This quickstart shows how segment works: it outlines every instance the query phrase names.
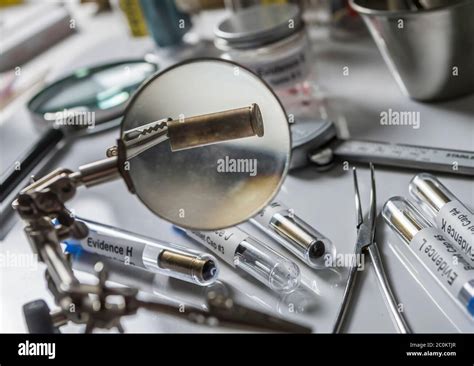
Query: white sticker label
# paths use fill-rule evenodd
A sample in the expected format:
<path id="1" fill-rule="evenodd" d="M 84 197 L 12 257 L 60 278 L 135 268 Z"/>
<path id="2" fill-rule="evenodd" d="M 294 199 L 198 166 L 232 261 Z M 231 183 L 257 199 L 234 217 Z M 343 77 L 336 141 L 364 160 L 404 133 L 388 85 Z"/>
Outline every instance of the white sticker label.
<path id="1" fill-rule="evenodd" d="M 102 235 L 100 232 L 90 230 L 88 236 L 80 242 L 81 247 L 86 251 L 100 255 L 110 259 L 116 260 L 125 264 L 144 268 L 142 257 L 143 250 L 145 246 L 144 244 L 121 238 L 112 238 L 107 234 Z"/>
<path id="2" fill-rule="evenodd" d="M 235 267 L 234 262 L 235 253 L 239 244 L 247 238 L 248 238 L 248 234 L 247 234 L 238 228 L 234 227 L 223 230 L 213 231 L 187 231 L 187 235 L 198 241 L 205 246 L 231 266 Z"/>
<path id="3" fill-rule="evenodd" d="M 245 64 L 258 75 L 268 82 L 273 87 L 281 88 L 284 87 L 289 87 L 305 79 L 310 71 L 310 54 L 311 48 L 309 42 L 305 40 L 302 45 L 282 57 L 281 56 L 269 62 L 268 61 L 256 63 L 248 62 Z"/>
<path id="4" fill-rule="evenodd" d="M 438 228 L 445 233 L 445 235 L 451 242 L 455 243 L 457 248 L 464 257 L 469 260 L 470 264 L 474 266 L 474 216 L 461 202 L 454 200 L 445 204 L 441 209 L 435 219 Z"/>
<path id="5" fill-rule="evenodd" d="M 451 293 L 457 298 L 460 291 L 464 284 L 474 279 L 474 267 L 469 264 L 468 261 L 461 256 L 455 246 L 436 228 L 424 228 L 417 233 L 409 244 L 409 246 L 417 258 L 436 279 Z"/>
<path id="6" fill-rule="evenodd" d="M 254 218 L 258 223 L 265 227 L 268 227 L 273 217 L 276 213 L 279 213 L 284 212 L 285 214 L 288 212 L 288 208 L 281 203 L 282 202 L 274 201 L 257 214 Z"/>

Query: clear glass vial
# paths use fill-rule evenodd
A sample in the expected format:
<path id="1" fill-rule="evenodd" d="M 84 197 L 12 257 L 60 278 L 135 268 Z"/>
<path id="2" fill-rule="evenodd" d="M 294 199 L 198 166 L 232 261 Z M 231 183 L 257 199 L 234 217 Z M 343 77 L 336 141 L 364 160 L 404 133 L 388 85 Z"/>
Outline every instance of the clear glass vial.
<path id="1" fill-rule="evenodd" d="M 278 253 L 257 239 L 249 235 L 239 228 L 235 227 L 229 228 L 217 231 L 194 231 L 181 229 L 189 236 L 210 250 L 234 268 L 240 269 L 267 286 L 273 290 L 279 292 L 290 292 L 294 290 L 299 286 L 300 270 L 296 264 Z"/>
<path id="2" fill-rule="evenodd" d="M 211 255 L 195 251 L 167 242 L 146 237 L 114 227 L 77 217 L 76 220 L 85 224 L 88 229 L 88 236 L 81 240 L 68 240 L 66 250 L 70 252 L 77 252 L 78 248 L 87 252 L 94 253 L 113 260 L 148 271 L 158 273 L 202 286 L 206 286 L 216 281 L 219 271 L 217 260 Z"/>
<path id="3" fill-rule="evenodd" d="M 382 215 L 387 223 L 408 246 L 415 257 L 446 292 L 474 318 L 474 268 L 459 252 L 456 248 L 444 235 L 440 230 L 432 226 L 412 204 L 401 197 L 393 197 L 386 202 L 382 211 Z"/>
<path id="4" fill-rule="evenodd" d="M 462 255 L 474 266 L 474 215 L 458 198 L 433 175 L 426 173 L 419 173 L 411 181 L 409 185 L 409 190 L 410 194 L 420 206 L 428 212 L 435 222 L 437 227 L 442 231 L 449 240 L 455 244 Z"/>
<path id="5" fill-rule="evenodd" d="M 309 266 L 316 269 L 322 269 L 327 268 L 329 263 L 332 263 L 336 255 L 336 249 L 330 240 L 304 221 L 294 214 L 294 212 L 280 202 L 274 201 L 258 214 L 249 221 L 267 234 L 296 256 L 305 262 Z"/>

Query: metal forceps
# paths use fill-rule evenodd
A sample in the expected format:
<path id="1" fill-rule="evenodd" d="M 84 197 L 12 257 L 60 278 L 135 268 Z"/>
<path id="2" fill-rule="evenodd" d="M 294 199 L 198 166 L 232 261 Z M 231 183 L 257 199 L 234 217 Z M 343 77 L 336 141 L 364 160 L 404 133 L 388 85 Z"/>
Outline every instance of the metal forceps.
<path id="1" fill-rule="evenodd" d="M 368 213 L 364 218 L 362 210 L 356 169 L 353 167 L 353 173 L 355 196 L 355 203 L 357 214 L 357 239 L 354 252 L 356 258 L 363 258 L 362 254 L 366 251 L 368 251 L 386 304 L 390 312 L 399 333 L 409 333 L 411 332 L 403 316 L 398 310 L 397 302 L 394 296 L 386 276 L 379 250 L 375 241 L 375 223 L 377 215 L 376 202 L 376 188 L 373 163 L 370 164 L 371 178 L 371 182 L 370 205 Z M 358 271 L 358 265 L 356 260 L 354 260 L 351 267 L 348 280 L 344 292 L 343 297 L 333 329 L 333 333 L 340 333 L 348 309 L 355 284 Z"/>
<path id="2" fill-rule="evenodd" d="M 207 304 L 208 310 L 204 310 L 196 306 L 186 305 L 186 311 L 182 312 L 176 305 L 135 300 L 136 307 L 140 307 L 163 314 L 165 314 L 187 320 L 194 323 L 213 327 L 226 326 L 246 330 L 265 332 L 311 333 L 311 328 L 295 323 L 291 321 L 262 312 L 234 302 L 233 298 L 211 291 L 207 296 Z"/>

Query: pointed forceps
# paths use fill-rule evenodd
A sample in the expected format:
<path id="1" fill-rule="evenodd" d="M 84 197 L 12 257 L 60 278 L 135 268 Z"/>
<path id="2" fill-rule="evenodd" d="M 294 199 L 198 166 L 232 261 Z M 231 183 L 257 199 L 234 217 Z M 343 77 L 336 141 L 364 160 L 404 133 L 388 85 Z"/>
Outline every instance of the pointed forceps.
<path id="1" fill-rule="evenodd" d="M 357 215 L 357 239 L 354 252 L 355 256 L 350 271 L 348 280 L 345 288 L 343 297 L 333 329 L 333 333 L 340 333 L 349 305 L 356 280 L 358 269 L 357 258 L 363 259 L 362 254 L 367 250 L 372 261 L 378 282 L 388 308 L 391 314 L 396 327 L 399 333 L 410 333 L 410 329 L 402 315 L 398 310 L 398 304 L 394 296 L 386 276 L 379 250 L 375 241 L 375 232 L 377 212 L 376 205 L 376 188 L 373 163 L 370 164 L 371 178 L 371 182 L 370 205 L 368 213 L 364 218 L 362 210 L 356 169 L 353 167 L 353 174 L 355 194 L 355 203 Z"/>

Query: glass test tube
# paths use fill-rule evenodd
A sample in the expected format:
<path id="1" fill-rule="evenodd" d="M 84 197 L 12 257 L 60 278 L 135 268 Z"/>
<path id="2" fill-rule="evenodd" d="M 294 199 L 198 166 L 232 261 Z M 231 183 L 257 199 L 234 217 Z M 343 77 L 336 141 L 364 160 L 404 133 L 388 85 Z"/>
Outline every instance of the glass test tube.
<path id="1" fill-rule="evenodd" d="M 382 210 L 382 215 L 390 227 L 396 232 L 418 260 L 452 298 L 474 317 L 474 269 L 450 241 L 446 239 L 443 233 L 439 229 L 432 227 L 412 204 L 401 197 L 393 197 L 387 201 Z"/>
<path id="2" fill-rule="evenodd" d="M 163 300 L 176 304 L 181 304 L 190 305 L 204 309 L 207 309 L 205 293 L 221 283 L 217 280 L 208 286 L 200 286 L 194 283 L 186 282 L 158 273 L 142 270 L 137 267 L 124 265 L 118 261 L 100 256 L 94 253 L 83 251 L 77 253 L 72 253 L 72 262 L 73 268 L 87 273 L 94 274 L 94 266 L 98 261 L 102 261 L 107 268 L 108 280 L 126 286 L 136 288 L 149 294 L 153 294 Z"/>
<path id="3" fill-rule="evenodd" d="M 411 195 L 417 202 L 421 206 L 429 212 L 434 219 L 437 227 L 442 230 L 449 240 L 456 244 L 457 248 L 464 257 L 474 266 L 474 216 L 472 212 L 458 200 L 456 196 L 443 185 L 435 176 L 425 173 L 420 173 L 413 178 L 409 185 L 409 191 Z"/>
<path id="4" fill-rule="evenodd" d="M 279 254 L 265 244 L 236 227 L 233 227 L 222 230 L 216 231 L 194 231 L 181 229 L 190 237 L 205 246 L 231 266 L 240 269 L 261 282 L 273 290 L 280 292 L 290 292 L 297 288 L 299 284 L 300 271 L 298 266 L 293 262 Z"/>
<path id="5" fill-rule="evenodd" d="M 170 243 L 145 237 L 137 234 L 81 218 L 76 218 L 77 221 L 83 222 L 88 228 L 88 234 L 86 238 L 81 240 L 67 240 L 68 250 L 72 251 L 79 246 L 83 250 L 121 262 L 125 265 L 134 266 L 147 271 L 158 273 L 202 286 L 206 286 L 216 281 L 219 271 L 216 259 L 211 255 L 195 251 Z"/>
<path id="6" fill-rule="evenodd" d="M 336 253 L 336 249 L 332 242 L 304 221 L 294 214 L 285 206 L 280 202 L 274 201 L 258 214 L 249 221 L 263 231 L 312 268 L 321 269 L 328 267 L 328 263 L 332 263 Z"/>

